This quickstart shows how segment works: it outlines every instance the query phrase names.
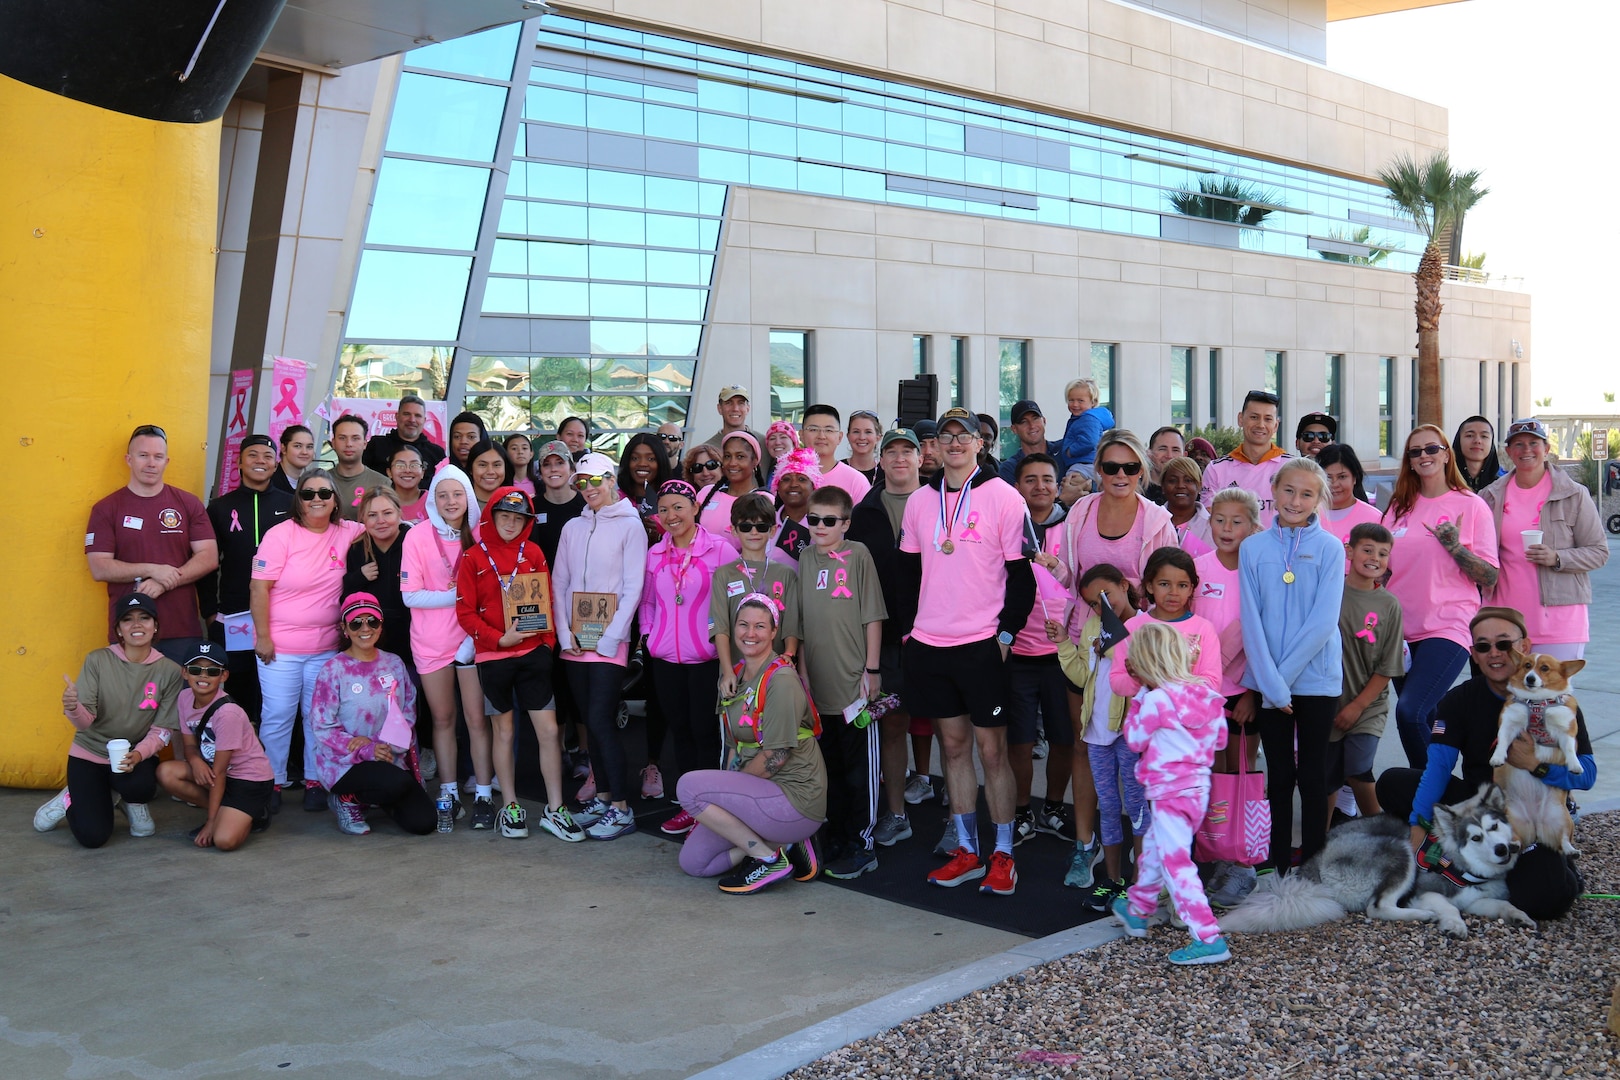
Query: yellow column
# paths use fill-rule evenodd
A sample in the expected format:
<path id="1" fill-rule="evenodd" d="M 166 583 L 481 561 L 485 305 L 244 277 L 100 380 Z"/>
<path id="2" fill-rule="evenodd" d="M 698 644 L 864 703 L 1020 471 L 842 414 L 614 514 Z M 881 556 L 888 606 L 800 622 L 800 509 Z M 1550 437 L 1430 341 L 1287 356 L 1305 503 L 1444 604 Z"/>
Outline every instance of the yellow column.
<path id="1" fill-rule="evenodd" d="M 203 495 L 221 121 L 192 124 L 156 122 L 89 105 L 0 76 L 0 132 L 5 133 L 6 167 L 0 171 L 0 325 L 6 329 L 0 471 L 9 488 L 0 513 L 7 583 L 0 634 L 0 785 L 53 788 L 62 785 L 71 730 L 59 707 L 64 675 L 76 675 L 85 653 L 105 643 L 106 587 L 91 580 L 82 548 L 89 507 L 129 479 L 123 460 L 128 434 L 138 423 L 157 423 L 169 432 L 169 483 Z"/>

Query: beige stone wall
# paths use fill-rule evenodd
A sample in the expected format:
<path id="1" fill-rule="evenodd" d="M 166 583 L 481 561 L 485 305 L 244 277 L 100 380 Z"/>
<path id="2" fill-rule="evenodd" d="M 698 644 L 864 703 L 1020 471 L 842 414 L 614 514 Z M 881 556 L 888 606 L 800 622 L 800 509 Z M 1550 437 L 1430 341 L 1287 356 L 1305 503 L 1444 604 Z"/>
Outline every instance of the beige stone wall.
<path id="1" fill-rule="evenodd" d="M 1203 25 L 1321 63 L 1326 61 L 1327 0 L 1126 0 L 1136 5 Z"/>
<path id="2" fill-rule="evenodd" d="M 769 382 L 768 338 L 771 328 L 815 331 L 811 395 L 845 410 L 868 406 L 893 416 L 898 381 L 911 375 L 912 334 L 934 334 L 934 356 L 946 356 L 952 335 L 969 338 L 966 403 L 976 411 L 996 412 L 998 400 L 995 359 L 1000 337 L 1031 340 L 1034 395 L 1060 430 L 1064 384 L 1088 367 L 1091 342 L 1119 344 L 1118 420 L 1130 428 L 1150 430 L 1167 420 L 1171 346 L 1196 346 L 1195 417 L 1207 412 L 1207 347 L 1222 349 L 1221 421 L 1230 425 L 1244 390 L 1262 385 L 1266 350 L 1289 352 L 1284 409 L 1286 423 L 1323 404 L 1326 353 L 1344 353 L 1344 437 L 1370 455 L 1377 443 L 1377 358 L 1398 356 L 1396 429 L 1405 432 L 1410 412 L 1410 363 L 1415 341 L 1411 278 L 1404 273 L 997 219 L 747 188 L 732 189 L 693 408 L 697 426 L 706 429 L 718 387 L 737 381 L 757 389 L 762 402 Z M 1514 338 L 1529 352 L 1529 296 L 1465 286 L 1448 286 L 1442 339 L 1447 352 L 1446 416 L 1452 424 L 1477 410 L 1478 361 L 1511 361 Z M 1528 363 L 1520 376 L 1521 397 L 1529 397 Z"/>
<path id="3" fill-rule="evenodd" d="M 1308 61 L 1159 16 L 1116 0 L 845 0 L 833 7 L 794 0 L 566 0 L 566 13 L 624 21 L 676 34 L 689 34 L 997 98 L 1369 179 L 1398 152 L 1421 154 L 1446 146 L 1446 110 L 1333 72 Z"/>

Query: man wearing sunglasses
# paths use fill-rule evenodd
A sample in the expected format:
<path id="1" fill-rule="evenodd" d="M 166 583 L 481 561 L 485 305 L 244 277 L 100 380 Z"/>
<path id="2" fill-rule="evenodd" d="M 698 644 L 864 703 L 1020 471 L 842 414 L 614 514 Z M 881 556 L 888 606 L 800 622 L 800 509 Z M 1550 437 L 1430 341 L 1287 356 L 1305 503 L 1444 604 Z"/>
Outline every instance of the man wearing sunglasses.
<path id="1" fill-rule="evenodd" d="M 168 462 L 166 432 L 154 425 L 141 425 L 130 435 L 125 458 L 130 474 L 126 485 L 97 502 L 91 511 L 83 545 L 93 579 L 108 584 L 109 642 L 116 642 L 116 601 L 133 590 L 156 600 L 162 635 L 157 646 L 166 656 L 181 662 L 204 636 L 196 583 L 219 565 L 215 531 L 199 498 L 163 482 Z"/>
<path id="2" fill-rule="evenodd" d="M 673 423 L 663 423 L 657 429 L 657 436 L 661 441 L 672 465 L 677 473 L 684 449 L 684 436 L 681 428 Z"/>
<path id="3" fill-rule="evenodd" d="M 1310 412 L 1301 417 L 1296 427 L 1295 443 L 1299 456 L 1315 458 L 1323 448 L 1336 440 L 1337 436 L 1338 423 L 1331 415 L 1320 412 Z"/>
<path id="4" fill-rule="evenodd" d="M 1201 494 L 1201 501 L 1207 509 L 1217 491 L 1229 487 L 1238 487 L 1250 491 L 1259 501 L 1261 509 L 1261 529 L 1269 528 L 1275 516 L 1271 480 L 1290 456 L 1274 444 L 1280 418 L 1280 399 L 1276 394 L 1263 390 L 1250 390 L 1244 398 L 1237 422 L 1243 441 L 1227 455 L 1214 460 L 1204 472 Z"/>

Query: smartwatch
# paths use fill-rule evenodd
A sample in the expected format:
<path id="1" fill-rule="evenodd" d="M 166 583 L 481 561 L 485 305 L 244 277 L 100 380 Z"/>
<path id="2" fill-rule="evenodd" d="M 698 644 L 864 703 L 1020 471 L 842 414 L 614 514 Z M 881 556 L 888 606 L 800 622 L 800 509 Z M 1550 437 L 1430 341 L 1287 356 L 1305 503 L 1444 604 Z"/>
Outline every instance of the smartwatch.
<path id="1" fill-rule="evenodd" d="M 1531 772 L 1532 776 L 1540 779 L 1544 779 L 1550 774 L 1550 767 L 1548 763 L 1543 762 L 1538 764 Z"/>
<path id="2" fill-rule="evenodd" d="M 997 641 L 1000 645 L 1010 647 L 1014 641 L 1014 635 L 1007 631 L 1001 631 L 997 637 Z"/>

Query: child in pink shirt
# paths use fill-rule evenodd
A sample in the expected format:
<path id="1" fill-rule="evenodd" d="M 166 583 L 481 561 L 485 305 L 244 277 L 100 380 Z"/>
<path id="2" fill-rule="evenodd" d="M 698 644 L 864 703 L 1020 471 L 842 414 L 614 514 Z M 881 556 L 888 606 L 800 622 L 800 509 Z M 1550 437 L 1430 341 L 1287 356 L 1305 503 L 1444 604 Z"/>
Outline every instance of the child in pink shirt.
<path id="1" fill-rule="evenodd" d="M 1225 488 L 1215 494 L 1209 508 L 1211 535 L 1216 549 L 1195 559 L 1195 567 L 1200 579 L 1194 595 L 1193 611 L 1211 622 L 1220 638 L 1222 671 L 1220 691 L 1226 699 L 1226 712 L 1232 727 L 1248 726 L 1252 736 L 1259 696 L 1240 683 L 1246 666 L 1242 633 L 1239 564 L 1239 546 L 1259 529 L 1259 500 L 1244 488 Z M 1219 772 L 1236 772 L 1235 750 L 1230 749 L 1216 754 L 1215 769 Z M 1259 743 L 1255 739 L 1251 759 L 1257 755 Z"/>
<path id="2" fill-rule="evenodd" d="M 1126 661 L 1134 634 L 1142 626 L 1152 622 L 1168 623 L 1186 639 L 1193 677 L 1201 679 L 1213 690 L 1218 690 L 1222 681 L 1222 651 L 1218 631 L 1208 619 L 1193 613 L 1191 603 L 1200 581 L 1193 558 L 1178 547 L 1162 547 L 1151 554 L 1144 569 L 1142 589 L 1153 605 L 1150 610 L 1127 621 L 1126 626 L 1133 634 L 1115 647 L 1114 663 L 1109 674 L 1111 691 L 1122 697 L 1132 697 L 1143 685 L 1130 673 Z"/>
<path id="3" fill-rule="evenodd" d="M 1120 666 L 1130 668 L 1131 677 L 1143 686 L 1127 709 L 1122 731 L 1127 744 L 1140 755 L 1135 771 L 1151 803 L 1151 814 L 1135 884 L 1113 902 L 1112 910 L 1130 936 L 1145 937 L 1161 888 L 1168 889 L 1174 908 L 1194 938 L 1191 944 L 1170 954 L 1171 963 L 1184 966 L 1220 963 L 1230 959 L 1230 951 L 1211 911 L 1191 855 L 1193 837 L 1204 816 L 1208 804 L 1212 755 L 1227 742 L 1222 699 L 1218 692 L 1190 670 L 1186 638 L 1164 623 L 1148 622 L 1132 632 L 1133 652 Z"/>

